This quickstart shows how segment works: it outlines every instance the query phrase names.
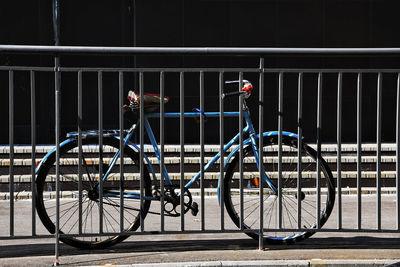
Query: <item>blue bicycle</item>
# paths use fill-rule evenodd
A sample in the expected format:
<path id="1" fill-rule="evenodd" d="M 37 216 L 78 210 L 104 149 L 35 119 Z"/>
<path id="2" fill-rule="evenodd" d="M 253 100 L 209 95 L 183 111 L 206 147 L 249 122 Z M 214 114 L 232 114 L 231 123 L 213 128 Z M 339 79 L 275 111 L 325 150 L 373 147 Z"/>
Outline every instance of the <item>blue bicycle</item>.
<path id="1" fill-rule="evenodd" d="M 174 186 L 166 167 L 164 166 L 165 187 L 162 193 L 157 176 L 160 170 L 160 152 L 148 119 L 160 117 L 160 113 L 154 112 L 154 107 L 159 105 L 160 99 L 159 95 L 144 94 L 145 111 L 143 124 L 157 159 L 156 163 L 144 153 L 142 180 L 140 172 L 140 146 L 131 141 L 138 130 L 139 120 L 124 133 L 123 151 L 120 150 L 120 131 L 104 131 L 101 147 L 99 143 L 99 131 L 89 131 L 82 133 L 82 146 L 78 145 L 78 133 L 70 133 L 67 139 L 60 144 L 60 193 L 59 226 L 60 234 L 76 234 L 72 236 L 62 235 L 60 240 L 75 247 L 88 249 L 109 247 L 129 237 L 122 232 L 136 231 L 140 225 L 140 214 L 145 218 L 148 213 L 158 213 L 149 210 L 152 201 L 164 201 L 164 216 L 179 216 L 182 210 L 197 215 L 198 205 L 191 196 L 190 187 L 199 179 L 201 172 L 197 173 L 184 187 L 184 208 L 180 207 L 181 203 L 181 193 L 179 187 Z M 263 201 L 264 241 L 271 243 L 289 243 L 305 239 L 312 235 L 317 227 L 322 227 L 331 213 L 335 199 L 335 192 L 332 174 L 327 164 L 320 155 L 319 159 L 316 151 L 306 144 L 302 143 L 302 167 L 298 171 L 298 137 L 295 133 L 282 132 L 282 157 L 281 170 L 278 172 L 278 131 L 272 131 L 263 133 L 263 150 L 264 190 Z M 245 123 L 243 134 L 248 137 L 243 143 L 243 178 L 240 186 L 238 132 L 224 147 L 225 154 L 224 161 L 224 179 L 219 181 L 219 187 L 223 184 L 223 191 L 218 189 L 219 199 L 223 198 L 227 212 L 233 221 L 238 227 L 242 226 L 248 235 L 258 240 L 259 236 L 260 192 L 259 187 L 260 161 L 258 153 L 259 136 L 254 129 L 246 102 L 253 88 L 250 82 L 244 80 L 244 86 L 240 94 L 244 94 L 243 116 Z M 39 217 L 49 232 L 55 233 L 56 215 L 55 189 L 56 157 L 55 148 L 45 156 L 36 169 L 37 176 L 36 181 L 37 195 L 36 204 Z M 129 109 L 136 113 L 139 101 L 137 93 L 130 91 L 128 97 L 130 101 Z M 185 117 L 219 117 L 219 112 L 199 112 L 185 113 Z M 205 172 L 221 158 L 218 152 L 204 167 Z M 224 112 L 224 117 L 238 117 L 240 112 Z M 178 118 L 180 113 L 165 113 L 165 118 Z M 281 172 L 281 194 L 278 194 L 278 176 Z M 121 175 L 120 164 L 123 160 L 123 179 L 119 179 Z M 300 195 L 298 188 L 298 177 L 301 173 L 300 186 Z M 321 180 L 317 180 L 317 171 L 320 171 Z M 140 188 L 142 182 L 142 193 Z"/>

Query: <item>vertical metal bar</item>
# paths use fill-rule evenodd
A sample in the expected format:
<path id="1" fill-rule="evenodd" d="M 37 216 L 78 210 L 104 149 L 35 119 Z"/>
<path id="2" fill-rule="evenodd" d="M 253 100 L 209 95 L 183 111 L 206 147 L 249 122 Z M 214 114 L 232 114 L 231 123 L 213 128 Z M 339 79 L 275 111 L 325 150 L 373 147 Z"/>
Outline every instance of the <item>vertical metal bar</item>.
<path id="1" fill-rule="evenodd" d="M 124 128 L 123 119 L 123 99 L 124 79 L 123 72 L 119 72 L 119 114 L 120 144 L 119 143 L 120 147 L 119 146 L 120 152 L 120 231 L 123 232 L 124 230 L 124 139 L 123 132 Z"/>
<path id="2" fill-rule="evenodd" d="M 184 231 L 184 177 L 184 73 L 180 71 L 180 207 L 181 207 L 180 211 L 180 215 L 181 231 Z"/>
<path id="3" fill-rule="evenodd" d="M 140 72 L 139 74 L 140 106 L 140 131 L 139 129 L 140 135 L 140 220 L 141 232 L 145 231 L 144 230 L 144 216 L 143 212 L 144 208 L 144 158 L 144 123 L 145 125 L 144 116 L 144 76 L 143 72 Z"/>
<path id="4" fill-rule="evenodd" d="M 225 227 L 224 226 L 224 103 L 223 99 L 224 89 L 224 76 L 223 72 L 219 72 L 219 108 L 220 116 L 219 120 L 220 138 L 220 183 L 220 209 L 221 231 L 223 231 Z"/>
<path id="5" fill-rule="evenodd" d="M 201 230 L 204 231 L 205 229 L 205 214 L 204 187 L 204 117 L 201 113 L 200 116 L 200 170 L 201 174 L 200 178 L 201 204 Z M 204 73 L 202 70 L 200 73 L 200 110 L 204 112 Z"/>
<path id="6" fill-rule="evenodd" d="M 56 227 L 55 234 L 56 238 L 55 243 L 55 265 L 59 265 L 59 202 L 59 149 L 60 141 L 59 143 L 60 121 L 60 115 L 61 93 L 61 74 L 59 70 L 60 64 L 60 58 L 57 54 L 54 58 L 55 68 L 55 125 L 56 153 Z M 59 36 L 60 32 L 60 18 L 59 14 L 60 6 L 58 0 L 53 0 L 53 26 L 55 46 L 60 46 L 60 40 Z"/>
<path id="7" fill-rule="evenodd" d="M 35 177 L 36 155 L 36 118 L 35 87 L 35 73 L 34 71 L 30 71 L 30 76 L 31 98 L 31 143 L 32 147 L 31 156 L 31 180 L 32 202 L 32 236 L 36 235 L 36 211 L 35 207 L 36 203 L 36 188 Z"/>
<path id="8" fill-rule="evenodd" d="M 358 73 L 357 82 L 357 229 L 361 230 L 362 201 L 361 194 L 361 179 L 362 149 L 362 73 Z"/>
<path id="9" fill-rule="evenodd" d="M 259 250 L 263 250 L 264 246 L 264 237 L 263 233 L 264 223 L 264 191 L 263 186 L 264 188 L 264 157 L 263 148 L 264 144 L 263 140 L 264 122 L 263 120 L 264 110 L 264 58 L 260 58 L 259 63 L 259 67 L 260 71 L 259 76 L 259 162 L 260 166 L 259 171 L 259 199 L 260 203 L 259 210 Z"/>
<path id="10" fill-rule="evenodd" d="M 99 138 L 99 233 L 103 233 L 103 172 L 103 118 L 103 88 L 102 71 L 98 71 L 98 116 Z"/>
<path id="11" fill-rule="evenodd" d="M 243 191 L 244 187 L 243 174 L 244 169 L 243 164 L 243 155 L 244 157 L 243 148 L 243 138 L 244 140 L 243 131 L 243 96 L 241 93 L 239 96 L 239 134 L 240 132 L 239 141 L 239 170 L 240 178 L 239 182 L 240 186 L 239 191 L 240 189 L 240 229 L 243 230 L 244 228 L 244 210 Z M 238 90 L 242 92 L 243 84 L 243 74 L 241 71 L 239 74 L 239 86 Z"/>
<path id="12" fill-rule="evenodd" d="M 376 174 L 376 182 L 377 198 L 376 203 L 377 225 L 377 229 L 380 230 L 381 228 L 381 131 L 382 97 L 382 73 L 378 73 L 377 90 L 377 134 L 376 139 L 377 137 L 377 151 Z"/>
<path id="13" fill-rule="evenodd" d="M 165 133 L 164 114 L 165 113 L 164 106 L 165 102 L 164 97 L 164 72 L 160 72 L 160 96 L 161 100 L 160 105 L 160 167 L 161 171 L 160 184 L 160 192 L 161 190 L 160 198 L 161 206 L 160 204 L 161 209 L 160 214 L 161 212 L 161 232 L 165 231 L 164 223 L 165 225 L 164 212 L 165 208 L 164 197 L 164 190 L 165 192 L 164 186 L 165 174 L 164 167 L 165 169 L 164 158 L 164 137 Z"/>
<path id="14" fill-rule="evenodd" d="M 320 164 L 321 164 L 320 160 L 321 156 L 321 139 L 322 107 L 322 83 L 323 77 L 321 71 L 318 75 L 318 87 L 317 120 L 317 174 L 316 187 L 317 191 L 316 198 L 316 214 L 317 228 L 320 229 L 321 227 L 320 217 L 321 211 L 321 187 L 320 183 L 321 177 L 321 168 Z"/>
<path id="15" fill-rule="evenodd" d="M 396 116 L 396 190 L 396 215 L 397 213 L 396 220 L 396 226 L 397 230 L 400 230 L 400 150 L 400 98 L 400 73 L 398 73 L 397 82 L 397 96 L 396 111 L 397 109 Z"/>
<path id="16" fill-rule="evenodd" d="M 79 71 L 78 74 L 78 192 L 79 204 L 78 208 L 79 212 L 78 224 L 78 230 L 79 234 L 82 234 L 82 201 L 83 197 L 82 190 L 82 182 L 83 174 L 82 170 L 83 162 L 82 139 L 82 120 L 83 116 L 82 103 L 82 71 Z"/>
<path id="17" fill-rule="evenodd" d="M 282 229 L 282 143 L 283 121 L 283 73 L 279 71 L 278 98 L 278 103 L 279 101 L 278 108 L 278 196 L 277 217 L 277 223 L 278 229 Z"/>
<path id="18" fill-rule="evenodd" d="M 340 72 L 339 71 L 338 76 L 337 109 L 337 183 L 338 205 L 338 214 L 337 229 L 341 229 L 342 227 L 342 195 L 341 186 L 342 182 L 341 171 L 341 160 L 342 156 L 341 155 L 342 145 L 341 141 L 342 137 L 342 73 Z"/>
<path id="19" fill-rule="evenodd" d="M 61 97 L 61 74 L 59 69 L 60 65 L 60 58 L 55 56 L 55 128 L 56 162 L 56 186 L 55 184 L 56 190 L 56 224 L 55 235 L 56 239 L 55 241 L 55 245 L 56 265 L 58 262 L 59 254 L 59 241 L 60 229 L 59 231 L 60 223 L 60 182 L 59 184 L 60 178 L 60 119 L 61 113 L 60 115 Z"/>
<path id="20" fill-rule="evenodd" d="M 14 71 L 10 70 L 9 73 L 9 148 L 10 146 L 9 157 L 10 159 L 9 172 L 10 177 L 9 180 L 10 206 L 10 236 L 14 236 Z"/>
<path id="21" fill-rule="evenodd" d="M 297 168 L 298 168 L 297 191 L 297 196 L 301 196 L 302 191 L 302 183 L 301 185 L 302 177 L 302 142 L 302 128 L 303 126 L 302 121 L 303 99 L 303 73 L 299 73 L 298 76 L 298 143 L 298 156 L 297 154 L 298 159 Z M 301 215 L 302 217 L 301 206 L 302 208 L 301 201 L 301 197 L 297 197 L 297 226 L 299 229 L 302 228 L 302 222 Z"/>

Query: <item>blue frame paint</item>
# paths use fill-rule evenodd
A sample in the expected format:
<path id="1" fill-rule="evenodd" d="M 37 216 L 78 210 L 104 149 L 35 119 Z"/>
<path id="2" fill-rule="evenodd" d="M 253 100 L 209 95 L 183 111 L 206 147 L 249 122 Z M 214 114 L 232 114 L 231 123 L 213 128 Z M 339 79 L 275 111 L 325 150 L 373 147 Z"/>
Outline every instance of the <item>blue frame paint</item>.
<path id="1" fill-rule="evenodd" d="M 242 131 L 243 135 L 248 134 L 249 138 L 243 141 L 243 147 L 251 145 L 254 153 L 257 166 L 259 171 L 259 158 L 257 140 L 259 137 L 255 131 L 250 116 L 248 108 L 243 111 L 243 118 L 245 119 L 246 125 Z M 154 151 L 160 165 L 161 165 L 160 157 L 160 153 L 155 136 L 148 120 L 152 118 L 160 118 L 160 113 L 149 113 L 144 115 L 144 125 Z M 124 139 L 124 147 L 128 145 L 133 148 L 138 153 L 140 150 L 139 146 L 129 141 L 136 131 L 139 121 L 136 124 L 132 125 Z M 189 112 L 182 115 L 186 118 L 197 117 L 204 116 L 208 118 L 220 118 L 220 112 Z M 120 151 L 118 151 L 108 165 L 108 169 L 104 176 L 103 181 L 106 181 L 109 174 L 112 168 L 115 164 L 120 154 Z M 156 174 L 152 164 L 146 154 L 144 154 L 144 158 L 151 173 L 153 179 L 153 183 L 157 183 Z M 230 148 L 239 140 L 240 134 L 239 132 L 223 147 L 225 153 Z M 238 144 L 228 155 L 224 163 L 225 168 L 235 154 L 239 151 L 240 147 Z M 220 151 L 204 166 L 204 173 L 220 158 Z M 184 186 L 188 188 L 198 180 L 201 175 L 201 170 Z M 60 148 L 77 139 L 77 133 L 71 133 L 72 138 L 67 139 L 60 144 Z M 267 175 L 264 173 L 264 180 L 273 191 L 277 192 L 277 188 L 273 184 Z M 43 159 L 36 168 L 36 174 L 41 166 L 51 154 L 55 153 L 55 148 L 53 148 Z M 124 194 L 126 198 L 139 199 L 141 194 L 129 192 Z M 179 118 L 182 113 L 165 113 L 164 118 Z M 169 185 L 173 185 L 165 165 L 164 166 L 165 181 Z M 224 112 L 224 117 L 239 117 L 240 112 Z M 104 194 L 104 196 L 111 197 L 119 197 L 120 191 L 113 192 L 111 191 Z M 98 136 L 98 131 L 87 131 L 82 134 L 82 136 Z M 280 133 L 277 131 L 264 132 L 262 137 L 271 136 L 276 136 Z M 221 195 L 220 191 L 221 177 L 219 177 L 218 184 L 218 200 L 220 204 Z M 297 138 L 296 134 L 288 132 L 282 132 L 282 136 L 289 136 Z M 114 131 L 113 137 L 119 140 L 119 135 L 118 131 Z M 152 197 L 145 197 L 146 200 L 156 200 Z"/>

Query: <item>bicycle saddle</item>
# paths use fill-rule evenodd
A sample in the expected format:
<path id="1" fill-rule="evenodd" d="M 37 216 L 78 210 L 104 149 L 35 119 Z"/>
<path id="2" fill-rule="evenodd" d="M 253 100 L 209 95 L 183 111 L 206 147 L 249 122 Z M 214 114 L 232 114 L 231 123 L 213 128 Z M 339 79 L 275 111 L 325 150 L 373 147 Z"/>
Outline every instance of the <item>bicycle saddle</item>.
<path id="1" fill-rule="evenodd" d="M 144 93 L 143 99 L 144 101 L 144 108 L 145 112 L 152 112 L 158 108 L 160 104 L 161 100 L 161 96 L 158 94 Z M 131 111 L 139 111 L 140 107 L 140 96 L 139 92 L 134 90 L 130 90 L 127 97 L 130 102 L 130 103 L 129 107 L 133 110 Z M 168 96 L 164 96 L 164 103 L 168 103 L 169 99 L 169 97 Z"/>

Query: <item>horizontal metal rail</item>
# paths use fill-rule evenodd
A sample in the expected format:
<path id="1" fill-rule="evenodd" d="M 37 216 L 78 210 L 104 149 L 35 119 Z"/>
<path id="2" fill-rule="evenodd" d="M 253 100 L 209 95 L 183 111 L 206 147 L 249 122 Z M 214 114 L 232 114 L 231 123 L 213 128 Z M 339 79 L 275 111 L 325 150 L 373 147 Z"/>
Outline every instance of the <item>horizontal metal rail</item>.
<path id="1" fill-rule="evenodd" d="M 385 55 L 400 54 L 400 48 L 276 48 L 272 47 L 268 48 L 252 48 L 218 47 L 195 47 L 191 48 L 179 47 L 96 47 L 74 46 L 45 46 L 23 45 L 0 45 L 0 53 L 26 53 L 30 54 L 34 53 L 54 55 L 69 54 L 143 54 L 164 54 L 169 55 L 173 54 L 198 55 L 219 55 L 223 54 L 238 55 L 252 55 L 283 54 L 307 54 L 318 55 L 331 54 L 336 55 L 340 54 L 349 55 L 364 55 L 368 54 L 375 55 Z"/>
<path id="2" fill-rule="evenodd" d="M 225 73 L 235 73 L 239 72 L 250 73 L 259 73 L 260 69 L 258 68 L 160 68 L 114 68 L 100 67 L 102 68 L 94 67 L 61 67 L 58 69 L 62 72 L 97 72 L 101 71 L 104 73 L 117 73 L 122 72 L 127 73 L 150 72 L 161 72 L 180 73 L 178 72 L 197 73 L 201 72 L 208 73 L 214 73 L 218 72 Z M 367 74 L 370 73 L 375 74 L 379 72 L 384 73 L 398 73 L 400 69 L 386 68 L 369 68 L 371 69 L 347 68 L 342 69 L 336 68 L 294 68 L 264 68 L 260 70 L 264 73 L 277 73 L 281 72 L 286 73 L 337 73 L 350 73 L 354 74 L 363 73 Z M 54 67 L 37 67 L 15 66 L 0 66 L 0 70 L 25 71 L 52 72 L 54 71 Z"/>

